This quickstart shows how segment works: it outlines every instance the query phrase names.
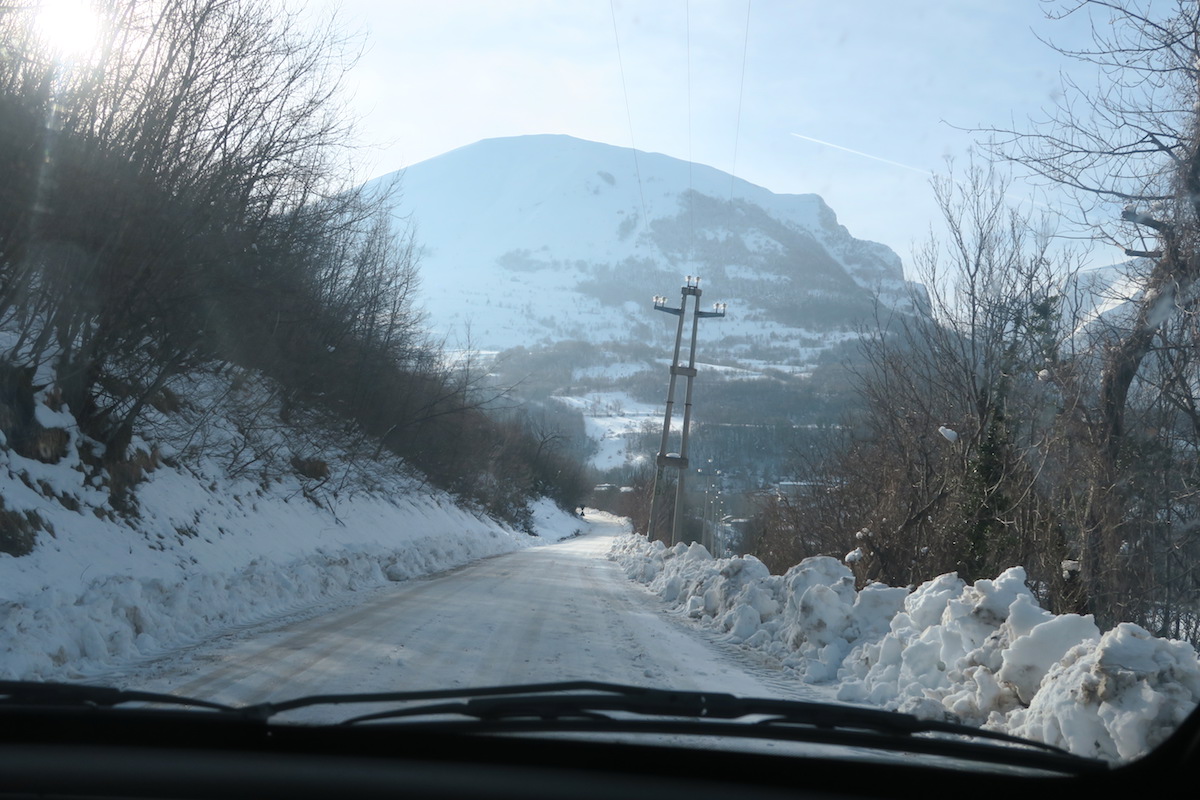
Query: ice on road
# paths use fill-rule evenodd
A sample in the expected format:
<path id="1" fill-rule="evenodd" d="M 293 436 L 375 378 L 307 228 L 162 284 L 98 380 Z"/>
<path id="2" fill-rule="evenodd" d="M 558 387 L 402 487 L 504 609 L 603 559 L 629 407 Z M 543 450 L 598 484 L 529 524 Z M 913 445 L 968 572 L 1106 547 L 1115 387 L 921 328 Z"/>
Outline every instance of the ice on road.
<path id="1" fill-rule="evenodd" d="M 248 631 L 148 666 L 142 676 L 125 675 L 126 682 L 151 689 L 239 704 L 283 699 L 313 693 L 419 690 L 584 679 L 760 696 L 812 696 L 811 689 L 783 679 L 779 672 L 753 660 L 760 657 L 724 644 L 665 612 L 659 599 L 628 579 L 606 556 L 620 527 L 595 521 L 586 536 L 486 559 L 438 576 L 404 582 L 370 594 L 365 601 L 317 617 Z M 315 718 L 343 719 L 347 709 L 321 709 Z"/>

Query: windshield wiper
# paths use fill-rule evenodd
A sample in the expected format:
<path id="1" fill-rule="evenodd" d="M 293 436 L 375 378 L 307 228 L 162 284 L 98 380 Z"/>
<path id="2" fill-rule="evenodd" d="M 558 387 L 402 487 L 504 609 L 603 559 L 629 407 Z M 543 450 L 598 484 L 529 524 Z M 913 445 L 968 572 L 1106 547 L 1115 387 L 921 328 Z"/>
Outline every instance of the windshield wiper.
<path id="1" fill-rule="evenodd" d="M 742 697 L 721 693 L 667 690 L 590 681 L 577 681 L 467 689 L 316 695 L 240 707 L 178 695 L 77 684 L 0 681 L 0 708 L 59 707 L 108 708 L 131 704 L 185 706 L 219 711 L 226 715 L 262 724 L 285 712 L 312 706 L 379 703 L 402 704 L 398 707 L 347 718 L 338 725 L 385 721 L 402 725 L 405 730 L 455 734 L 556 732 L 665 734 L 762 739 L 867 748 L 881 751 L 906 752 L 1078 774 L 1109 769 L 1107 762 L 1076 756 L 1054 746 L 944 720 L 930 720 L 884 710 L 806 701 Z"/>
<path id="2" fill-rule="evenodd" d="M 949 721 L 924 719 L 886 710 L 805 701 L 740 697 L 721 693 L 665 690 L 588 681 L 574 681 L 484 688 L 352 694 L 314 695 L 276 703 L 265 703 L 240 709 L 243 714 L 265 720 L 291 710 L 319 705 L 358 703 L 407 703 L 411 705 L 350 717 L 339 724 L 350 725 L 373 721 L 403 721 L 404 727 L 445 733 L 598 732 L 635 732 L 770 739 L 908 752 L 1076 773 L 1109 769 L 1105 762 L 1074 755 L 1051 745 Z M 953 738 L 920 734 L 946 734 Z"/>
<path id="3" fill-rule="evenodd" d="M 175 695 L 81 684 L 69 684 L 49 682 L 11 681 L 0 681 L 0 707 L 91 707 L 108 708 L 135 703 L 148 703 L 195 707 L 237 713 L 241 713 L 241 709 L 220 703 Z"/>

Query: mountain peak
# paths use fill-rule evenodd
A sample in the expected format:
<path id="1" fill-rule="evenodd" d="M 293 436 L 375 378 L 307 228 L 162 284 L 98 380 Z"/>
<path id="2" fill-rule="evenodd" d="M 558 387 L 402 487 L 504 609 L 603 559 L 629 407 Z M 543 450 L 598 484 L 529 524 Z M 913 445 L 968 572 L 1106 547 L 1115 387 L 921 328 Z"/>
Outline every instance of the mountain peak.
<path id="1" fill-rule="evenodd" d="M 777 194 L 709 166 L 559 134 L 540 134 L 482 140 L 409 167 L 402 175 L 398 213 L 413 218 L 423 253 L 421 267 L 424 301 L 434 327 L 462 339 L 469 324 L 472 346 L 494 349 L 567 339 L 646 342 L 657 337 L 640 312 L 650 295 L 669 291 L 686 273 L 705 277 L 705 286 L 729 302 L 732 320 L 723 325 L 727 338 L 743 339 L 769 332 L 811 353 L 814 334 L 847 332 L 873 308 L 875 299 L 904 311 L 912 308 L 899 257 L 883 245 L 854 239 L 817 194 Z"/>

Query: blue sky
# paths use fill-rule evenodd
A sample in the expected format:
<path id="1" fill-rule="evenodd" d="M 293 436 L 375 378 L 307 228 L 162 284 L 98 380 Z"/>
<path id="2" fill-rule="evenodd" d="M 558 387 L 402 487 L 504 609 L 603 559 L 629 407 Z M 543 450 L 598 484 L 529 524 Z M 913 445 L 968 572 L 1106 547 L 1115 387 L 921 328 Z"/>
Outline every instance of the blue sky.
<path id="1" fill-rule="evenodd" d="M 908 264 L 914 243 L 923 241 L 937 218 L 926 173 L 943 170 L 946 156 L 964 162 L 978 134 L 958 128 L 1022 125 L 1054 105 L 1060 94 L 1062 69 L 1080 70 L 1037 39 L 1077 44 L 1087 32 L 1086 18 L 1049 21 L 1039 0 L 863 0 L 840 2 L 758 0 L 746 1 L 662 0 L 440 0 L 341 0 L 339 16 L 345 26 L 366 35 L 366 50 L 350 77 L 352 112 L 361 117 L 363 177 L 383 174 L 484 138 L 534 133 L 559 133 L 666 154 L 718 167 L 777 192 L 821 194 L 855 236 L 888 243 Z M 1034 196 L 1052 206 L 1056 198 L 1017 186 L 1012 197 Z M 1094 263 L 1108 262 L 1108 253 L 1096 253 Z"/>

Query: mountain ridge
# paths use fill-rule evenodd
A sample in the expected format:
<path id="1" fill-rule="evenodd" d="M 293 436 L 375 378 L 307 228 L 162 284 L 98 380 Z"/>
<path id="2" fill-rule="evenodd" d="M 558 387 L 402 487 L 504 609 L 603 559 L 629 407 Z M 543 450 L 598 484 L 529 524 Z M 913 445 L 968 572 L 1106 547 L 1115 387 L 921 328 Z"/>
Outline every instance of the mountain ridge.
<path id="1" fill-rule="evenodd" d="M 773 334 L 810 351 L 816 333 L 836 334 L 855 326 L 876 302 L 910 314 L 915 308 L 899 257 L 884 245 L 854 238 L 817 194 L 777 194 L 716 169 L 656 153 L 635 151 L 554 133 L 483 140 L 454 150 L 371 182 L 381 187 L 399 179 L 401 191 L 395 214 L 413 221 L 422 250 L 423 299 L 433 330 L 463 337 L 469 324 L 472 347 L 497 350 L 574 339 L 592 342 L 658 340 L 637 322 L 614 325 L 603 311 L 619 310 L 629 316 L 647 308 L 650 294 L 666 293 L 688 273 L 702 276 L 708 289 L 730 303 L 731 318 L 754 324 L 725 325 L 726 333 L 738 337 Z M 738 360 L 753 354 L 733 349 L 721 355 Z M 594 300 L 600 308 L 587 309 L 581 300 Z"/>

